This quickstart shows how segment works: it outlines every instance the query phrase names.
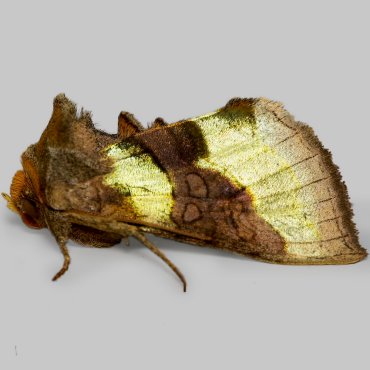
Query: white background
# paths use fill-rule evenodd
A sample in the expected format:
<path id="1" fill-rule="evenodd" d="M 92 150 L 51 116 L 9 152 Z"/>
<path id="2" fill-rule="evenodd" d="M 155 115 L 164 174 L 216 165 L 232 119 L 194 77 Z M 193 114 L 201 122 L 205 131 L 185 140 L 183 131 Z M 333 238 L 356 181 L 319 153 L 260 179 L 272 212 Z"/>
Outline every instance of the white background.
<path id="1" fill-rule="evenodd" d="M 297 119 L 311 124 L 325 145 L 331 149 L 349 188 L 363 247 L 370 246 L 369 141 L 369 10 L 365 1 L 106 1 L 0 1 L 0 121 L 2 131 L 0 150 L 1 165 L 0 190 L 8 191 L 12 176 L 19 167 L 19 156 L 28 145 L 37 141 L 50 117 L 53 97 L 60 92 L 92 111 L 100 129 L 115 132 L 118 113 L 122 110 L 130 111 L 145 124 L 160 115 L 170 122 L 208 112 L 220 107 L 233 96 L 248 97 L 264 96 L 284 103 Z M 56 284 L 49 280 L 62 264 L 62 256 L 48 231 L 32 231 L 23 226 L 19 218 L 7 210 L 4 202 L 0 208 L 0 369 L 162 369 L 369 369 L 370 296 L 369 283 L 369 259 L 352 266 L 301 267 L 270 265 L 208 249 L 152 238 L 182 270 L 188 279 L 189 291 L 182 294 L 180 282 L 163 263 L 137 242 L 105 250 L 86 249 L 70 243 L 72 260 L 70 271 Z"/>

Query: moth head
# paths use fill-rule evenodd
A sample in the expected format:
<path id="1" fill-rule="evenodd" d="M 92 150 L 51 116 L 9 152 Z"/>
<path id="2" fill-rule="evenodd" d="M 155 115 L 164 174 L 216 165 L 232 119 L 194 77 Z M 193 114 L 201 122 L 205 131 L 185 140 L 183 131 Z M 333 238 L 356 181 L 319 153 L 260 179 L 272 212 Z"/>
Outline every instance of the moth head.
<path id="1" fill-rule="evenodd" d="M 13 178 L 10 190 L 10 195 L 2 193 L 2 196 L 6 199 L 8 208 L 15 213 L 19 214 L 24 224 L 31 228 L 38 229 L 45 227 L 43 219 L 42 205 L 38 199 L 31 181 L 28 177 L 25 171 L 20 170 L 16 172 Z"/>

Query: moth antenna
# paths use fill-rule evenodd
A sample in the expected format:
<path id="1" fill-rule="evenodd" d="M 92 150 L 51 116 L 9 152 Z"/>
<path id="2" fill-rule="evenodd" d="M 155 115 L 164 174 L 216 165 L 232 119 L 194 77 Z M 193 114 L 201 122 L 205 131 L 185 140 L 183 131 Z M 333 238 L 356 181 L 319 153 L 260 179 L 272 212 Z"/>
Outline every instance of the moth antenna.
<path id="1" fill-rule="evenodd" d="M 182 282 L 183 284 L 183 291 L 186 292 L 187 288 L 187 283 L 185 277 L 172 261 L 169 260 L 164 253 L 147 239 L 144 235 L 139 232 L 135 232 L 132 236 L 133 236 L 141 242 L 145 246 L 161 259 L 169 266 Z"/>
<path id="2" fill-rule="evenodd" d="M 5 193 L 1 193 L 2 197 L 7 201 L 7 207 L 12 211 L 16 213 L 18 213 L 17 207 L 15 205 L 12 199 L 9 195 Z"/>
<path id="3" fill-rule="evenodd" d="M 4 199 L 8 202 L 11 202 L 12 201 L 11 197 L 7 194 L 3 192 L 1 194 Z"/>
<path id="4" fill-rule="evenodd" d="M 58 240 L 58 242 L 59 246 L 64 258 L 64 262 L 62 267 L 53 278 L 52 281 L 56 281 L 58 279 L 68 270 L 70 263 L 70 256 L 66 245 L 66 241 L 64 240 Z"/>

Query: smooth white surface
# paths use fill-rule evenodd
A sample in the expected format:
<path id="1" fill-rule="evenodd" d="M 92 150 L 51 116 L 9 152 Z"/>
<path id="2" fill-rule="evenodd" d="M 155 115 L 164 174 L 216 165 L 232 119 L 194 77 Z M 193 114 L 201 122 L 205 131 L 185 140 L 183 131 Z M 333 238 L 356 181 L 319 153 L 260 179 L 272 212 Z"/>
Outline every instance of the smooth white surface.
<path id="1" fill-rule="evenodd" d="M 1 175 L 0 190 L 8 191 L 12 176 L 19 167 L 19 156 L 28 145 L 38 140 L 50 117 L 53 96 L 62 91 L 81 106 L 91 110 L 100 128 L 114 133 L 119 110 L 128 110 L 145 124 L 160 116 L 170 122 L 211 111 L 222 106 L 232 97 L 264 96 L 282 101 L 297 119 L 311 124 L 326 146 L 331 149 L 349 187 L 363 246 L 370 247 L 369 217 L 370 213 L 369 177 L 369 27 L 367 1 L 259 1 L 145 1 L 64 2 L 16 1 L 1 3 L 0 20 Z M 71 244 L 72 265 L 69 272 L 56 284 L 49 280 L 62 264 L 60 252 L 49 232 L 28 230 L 3 204 L 0 208 L 0 293 L 0 369 L 62 369 L 295 369 L 369 369 L 370 291 L 370 259 L 352 266 L 302 267 L 270 265 L 212 250 L 152 238 L 182 270 L 188 279 L 189 291 L 184 295 L 177 279 L 162 262 L 134 240 L 131 245 L 102 250 L 87 249 Z"/>

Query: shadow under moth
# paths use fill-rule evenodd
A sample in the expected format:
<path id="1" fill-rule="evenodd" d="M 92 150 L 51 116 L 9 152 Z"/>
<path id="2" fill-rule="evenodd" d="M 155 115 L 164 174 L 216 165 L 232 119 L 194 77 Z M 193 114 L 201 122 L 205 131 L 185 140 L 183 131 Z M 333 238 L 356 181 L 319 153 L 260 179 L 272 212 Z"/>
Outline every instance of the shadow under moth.
<path id="1" fill-rule="evenodd" d="M 82 110 L 78 112 L 75 104 L 61 94 L 54 99 L 52 116 L 38 143 L 30 146 L 22 155 L 23 170 L 17 172 L 13 179 L 9 195 L 3 194 L 11 210 L 19 214 L 25 224 L 33 228 L 48 228 L 55 237 L 64 258 L 64 265 L 52 280 L 56 280 L 66 272 L 71 262 L 66 242 L 70 239 L 84 245 L 94 247 L 110 247 L 129 237 L 136 238 L 169 265 L 181 280 L 186 291 L 186 281 L 179 269 L 167 258 L 163 252 L 146 238 L 145 232 L 187 243 L 222 249 L 268 262 L 286 264 L 350 264 L 362 260 L 368 254 L 359 244 L 357 231 L 352 220 L 352 211 L 346 188 L 328 150 L 324 148 L 310 127 L 294 120 L 281 104 L 265 99 L 232 99 L 222 108 L 208 114 L 167 124 L 160 117 L 146 130 L 129 112 L 121 112 L 118 119 L 118 134 L 109 134 L 99 130 L 94 126 L 89 112 Z"/>

